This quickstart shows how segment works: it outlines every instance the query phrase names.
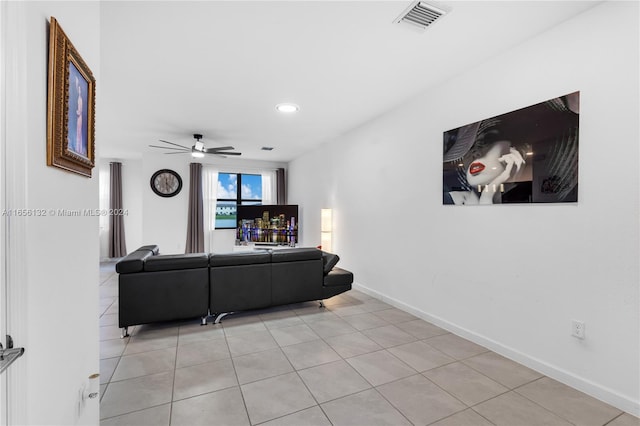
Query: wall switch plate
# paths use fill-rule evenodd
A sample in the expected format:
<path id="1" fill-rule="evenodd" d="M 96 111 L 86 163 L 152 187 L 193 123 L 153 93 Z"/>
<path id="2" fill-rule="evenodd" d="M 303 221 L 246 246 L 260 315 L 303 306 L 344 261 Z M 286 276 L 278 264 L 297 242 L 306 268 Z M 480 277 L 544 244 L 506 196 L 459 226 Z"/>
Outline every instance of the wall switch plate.
<path id="1" fill-rule="evenodd" d="M 579 339 L 584 339 L 585 337 L 585 324 L 583 321 L 575 320 L 571 320 L 571 335 Z"/>

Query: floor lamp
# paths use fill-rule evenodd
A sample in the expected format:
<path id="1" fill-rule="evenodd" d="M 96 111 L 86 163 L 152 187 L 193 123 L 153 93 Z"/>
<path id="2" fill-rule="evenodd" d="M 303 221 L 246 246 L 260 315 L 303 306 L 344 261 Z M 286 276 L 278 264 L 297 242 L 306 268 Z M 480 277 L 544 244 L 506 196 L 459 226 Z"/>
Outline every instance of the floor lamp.
<path id="1" fill-rule="evenodd" d="M 322 250 L 328 252 L 332 252 L 332 209 L 321 209 L 321 244 Z"/>

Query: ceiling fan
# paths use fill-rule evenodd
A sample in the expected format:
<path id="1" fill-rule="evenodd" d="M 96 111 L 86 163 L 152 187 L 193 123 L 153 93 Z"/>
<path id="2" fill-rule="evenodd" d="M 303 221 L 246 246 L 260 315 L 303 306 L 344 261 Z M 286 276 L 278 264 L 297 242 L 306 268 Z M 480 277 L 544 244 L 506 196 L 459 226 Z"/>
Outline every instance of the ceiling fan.
<path id="1" fill-rule="evenodd" d="M 232 146 L 227 146 L 211 148 L 205 148 L 204 143 L 200 141 L 204 136 L 201 134 L 193 134 L 193 136 L 196 141 L 192 147 L 189 147 L 160 139 L 159 142 L 175 146 L 175 147 L 170 146 L 148 145 L 151 147 L 172 150 L 177 152 L 165 152 L 165 154 L 176 154 L 191 153 L 192 157 L 202 158 L 206 154 L 217 155 L 224 158 L 229 155 L 238 156 L 242 154 L 239 152 L 230 152 L 230 150 L 236 149 Z"/>

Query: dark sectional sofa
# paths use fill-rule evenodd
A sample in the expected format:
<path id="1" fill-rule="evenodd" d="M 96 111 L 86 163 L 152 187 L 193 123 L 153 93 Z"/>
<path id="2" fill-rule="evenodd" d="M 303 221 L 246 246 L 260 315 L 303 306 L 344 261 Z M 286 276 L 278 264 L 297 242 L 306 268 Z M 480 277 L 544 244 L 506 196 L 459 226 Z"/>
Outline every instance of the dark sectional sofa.
<path id="1" fill-rule="evenodd" d="M 209 316 L 215 316 L 216 324 L 228 313 L 315 300 L 322 301 L 351 289 L 354 274 L 335 266 L 339 259 L 336 255 L 313 248 L 298 248 L 275 250 L 265 250 L 220 254 L 198 254 L 160 255 L 158 245 L 142 246 L 116 263 L 116 271 L 119 275 L 119 324 L 123 337 L 127 336 L 127 328 L 133 325 L 200 317 L 204 326 Z"/>

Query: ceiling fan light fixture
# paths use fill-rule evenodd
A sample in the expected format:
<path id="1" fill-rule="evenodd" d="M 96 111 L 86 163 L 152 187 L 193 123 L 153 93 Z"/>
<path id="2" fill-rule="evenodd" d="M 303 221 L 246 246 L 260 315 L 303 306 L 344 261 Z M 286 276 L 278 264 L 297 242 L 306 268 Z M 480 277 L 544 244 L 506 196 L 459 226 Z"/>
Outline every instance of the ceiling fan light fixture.
<path id="1" fill-rule="evenodd" d="M 277 105 L 276 106 L 276 110 L 282 113 L 294 113 L 298 111 L 299 111 L 300 107 L 296 104 L 292 103 L 281 103 Z"/>
<path id="2" fill-rule="evenodd" d="M 202 134 L 194 134 L 195 143 L 190 147 L 172 142 L 163 140 L 158 141 L 171 146 L 148 145 L 151 147 L 169 150 L 172 152 L 165 152 L 165 154 L 179 154 L 190 153 L 195 158 L 204 158 L 205 154 L 216 155 L 220 156 L 221 158 L 225 158 L 228 156 L 240 156 L 241 152 L 233 152 L 229 151 L 236 149 L 232 146 L 225 146 L 206 149 L 204 143 L 199 140 L 203 138 Z"/>

